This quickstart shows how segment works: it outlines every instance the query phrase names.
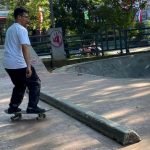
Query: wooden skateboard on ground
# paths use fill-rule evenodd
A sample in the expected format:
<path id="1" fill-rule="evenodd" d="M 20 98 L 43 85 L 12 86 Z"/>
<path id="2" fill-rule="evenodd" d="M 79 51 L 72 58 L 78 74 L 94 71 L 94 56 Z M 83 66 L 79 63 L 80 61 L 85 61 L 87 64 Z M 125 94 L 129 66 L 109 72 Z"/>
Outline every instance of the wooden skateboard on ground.
<path id="1" fill-rule="evenodd" d="M 29 114 L 29 115 L 33 114 L 37 114 L 36 120 L 41 120 L 46 118 L 46 112 L 52 110 L 50 109 L 46 109 L 45 112 L 41 113 L 28 113 L 24 110 L 22 110 L 22 111 L 10 114 L 8 112 L 8 110 L 4 110 L 5 113 L 11 115 L 13 116 L 10 117 L 11 121 L 17 121 L 22 119 L 22 115 L 25 114 Z"/>

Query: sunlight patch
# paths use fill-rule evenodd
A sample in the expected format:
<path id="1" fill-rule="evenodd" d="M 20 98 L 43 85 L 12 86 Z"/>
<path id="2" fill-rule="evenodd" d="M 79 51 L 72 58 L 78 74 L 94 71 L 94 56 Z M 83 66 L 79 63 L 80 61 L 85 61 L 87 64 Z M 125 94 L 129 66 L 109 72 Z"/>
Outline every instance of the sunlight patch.
<path id="1" fill-rule="evenodd" d="M 119 110 L 112 112 L 107 113 L 102 116 L 106 117 L 104 118 L 111 119 L 119 117 L 124 117 L 122 116 L 126 115 L 132 111 L 131 109 L 123 109 Z"/>

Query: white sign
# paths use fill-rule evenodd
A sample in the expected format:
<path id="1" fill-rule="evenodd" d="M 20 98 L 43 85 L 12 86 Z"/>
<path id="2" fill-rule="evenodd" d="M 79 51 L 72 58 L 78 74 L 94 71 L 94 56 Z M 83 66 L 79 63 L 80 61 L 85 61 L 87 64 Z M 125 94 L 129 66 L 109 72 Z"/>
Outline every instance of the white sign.
<path id="1" fill-rule="evenodd" d="M 50 38 L 52 50 L 54 62 L 56 59 L 56 61 L 59 60 L 64 60 L 66 59 L 65 55 L 64 46 L 62 33 L 62 29 L 60 28 L 51 28 L 50 31 Z"/>
<path id="2" fill-rule="evenodd" d="M 62 46 L 63 41 L 62 32 L 61 34 L 60 30 L 56 29 L 54 29 L 51 33 L 50 37 L 51 43 L 54 47 L 58 47 L 58 48 Z"/>

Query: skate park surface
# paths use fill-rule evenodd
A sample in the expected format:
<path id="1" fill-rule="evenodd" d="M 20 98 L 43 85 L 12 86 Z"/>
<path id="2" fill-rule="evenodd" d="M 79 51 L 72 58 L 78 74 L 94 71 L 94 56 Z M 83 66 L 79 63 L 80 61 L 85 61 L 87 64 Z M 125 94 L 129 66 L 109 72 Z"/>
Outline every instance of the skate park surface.
<path id="1" fill-rule="evenodd" d="M 0 149 L 23 150 L 24 149 L 49 150 L 90 150 L 150 150 L 150 118 L 149 120 L 150 111 L 149 107 L 150 103 L 150 52 L 134 55 L 130 55 L 128 58 L 124 56 L 118 60 L 103 60 L 101 66 L 99 61 L 78 64 L 69 66 L 56 70 L 52 73 L 48 72 L 43 64 L 35 54 L 32 55 L 32 62 L 36 69 L 42 81 L 42 88 L 41 92 L 54 98 L 67 103 L 70 103 L 78 107 L 87 111 L 90 111 L 103 117 L 135 131 L 140 135 L 141 141 L 137 143 L 126 146 L 122 146 L 115 141 L 94 130 L 91 128 L 53 107 L 42 102 L 39 103 L 43 107 L 53 108 L 47 115 L 47 120 L 39 121 L 33 120 L 34 116 L 25 116 L 25 119 L 18 122 L 11 122 L 8 115 L 3 112 L 3 111 L 8 105 L 13 85 L 11 83 L 1 64 L 0 81 L 0 92 L 1 90 L 0 99 L 1 106 L 0 123 Z M 25 109 L 28 99 L 26 94 L 21 108 Z M 0 60 L 2 60 L 2 54 L 3 48 L 0 51 Z M 90 74 L 94 72 L 96 74 Z"/>

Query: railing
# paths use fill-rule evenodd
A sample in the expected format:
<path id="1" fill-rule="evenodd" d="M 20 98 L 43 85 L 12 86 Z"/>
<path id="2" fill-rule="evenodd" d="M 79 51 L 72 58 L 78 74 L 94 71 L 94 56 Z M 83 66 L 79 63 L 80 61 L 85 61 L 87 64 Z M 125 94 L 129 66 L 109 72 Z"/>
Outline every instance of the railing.
<path id="1" fill-rule="evenodd" d="M 52 53 L 50 40 L 48 35 L 39 35 L 35 36 L 31 36 L 29 37 L 31 42 L 31 44 L 35 51 L 38 55 L 39 56 L 44 56 L 49 55 L 50 57 L 50 61 L 51 59 L 50 64 L 52 68 L 53 66 L 53 55 Z M 4 35 L 0 35 L 0 45 L 3 45 L 4 44 L 4 40 L 5 36 Z"/>
<path id="2" fill-rule="evenodd" d="M 150 28 L 142 28 L 138 29 L 134 28 L 135 29 L 130 29 L 126 30 L 126 49 L 134 48 L 139 47 L 143 47 L 150 46 Z"/>
<path id="3" fill-rule="evenodd" d="M 115 28 L 114 28 L 110 30 L 104 30 L 96 34 L 89 34 L 70 36 L 66 36 L 64 42 L 65 40 L 65 50 L 68 58 L 72 55 L 78 55 L 76 54 L 84 55 L 85 53 L 89 53 L 93 55 L 97 55 L 97 56 L 101 53 L 103 57 L 107 51 L 114 51 L 119 50 L 122 55 L 125 50 L 125 53 L 129 53 L 130 52 L 130 48 L 134 48 L 141 47 L 150 46 L 150 28 L 140 28 L 123 30 Z"/>
<path id="4" fill-rule="evenodd" d="M 34 36 L 30 36 L 30 38 L 29 36 L 31 44 L 34 49 L 38 55 L 43 55 L 49 53 L 47 54 L 51 53 L 51 49 L 49 37 L 48 35 L 38 35 Z"/>
<path id="5" fill-rule="evenodd" d="M 117 28 L 114 28 L 110 29 L 106 29 L 98 33 L 94 34 L 85 34 L 81 35 L 69 36 L 64 37 L 64 45 L 66 53 L 66 57 L 68 58 L 72 55 L 85 55 L 88 53 L 92 55 L 96 55 L 96 56 L 100 55 L 104 56 L 106 51 L 114 51 L 118 50 L 121 54 L 125 53 L 129 53 L 131 48 L 150 46 L 150 28 L 138 28 L 123 30 Z M 32 45 L 36 52 L 39 56 L 50 55 L 53 60 L 53 58 L 49 36 L 50 35 L 40 35 L 36 36 L 30 36 L 30 40 Z M 1 34 L 0 39 L 1 44 L 4 44 L 4 35 L 2 36 Z"/>
<path id="6" fill-rule="evenodd" d="M 53 54 L 52 52 L 50 40 L 48 35 L 40 35 L 36 36 L 31 36 L 29 37 L 31 42 L 31 44 L 35 51 L 38 55 L 39 56 L 44 56 L 49 55 L 51 60 L 50 63 L 51 67 L 53 67 Z"/>

